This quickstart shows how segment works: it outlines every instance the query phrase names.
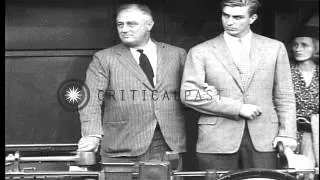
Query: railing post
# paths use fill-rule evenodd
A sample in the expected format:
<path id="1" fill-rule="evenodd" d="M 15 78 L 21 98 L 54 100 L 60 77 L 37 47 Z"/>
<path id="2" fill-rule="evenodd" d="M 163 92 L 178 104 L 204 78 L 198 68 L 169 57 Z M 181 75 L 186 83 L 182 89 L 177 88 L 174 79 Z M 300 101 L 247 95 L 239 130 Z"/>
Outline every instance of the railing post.
<path id="1" fill-rule="evenodd" d="M 134 163 L 102 163 L 102 171 L 106 180 L 132 180 L 133 177 L 132 174 L 134 171 Z"/>
<path id="2" fill-rule="evenodd" d="M 166 161 L 146 161 L 144 162 L 140 162 L 139 165 L 139 180 L 170 180 L 171 175 L 171 171 L 170 162 Z"/>
<path id="3" fill-rule="evenodd" d="M 206 172 L 206 177 L 205 175 L 206 179 L 207 180 L 217 180 L 218 178 L 217 171 L 213 169 L 207 169 Z"/>

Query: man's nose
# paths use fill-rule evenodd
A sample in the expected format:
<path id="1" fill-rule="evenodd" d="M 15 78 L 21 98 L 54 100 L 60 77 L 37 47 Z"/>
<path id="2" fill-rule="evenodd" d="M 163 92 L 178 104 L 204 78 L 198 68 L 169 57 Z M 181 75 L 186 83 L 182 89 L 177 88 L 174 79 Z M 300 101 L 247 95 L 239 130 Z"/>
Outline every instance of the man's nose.
<path id="1" fill-rule="evenodd" d="M 121 25 L 120 32 L 127 32 L 128 30 L 128 26 L 124 24 L 122 27 Z"/>
<path id="2" fill-rule="evenodd" d="M 227 21 L 227 25 L 233 25 L 234 23 L 234 22 L 233 18 L 228 18 Z"/>

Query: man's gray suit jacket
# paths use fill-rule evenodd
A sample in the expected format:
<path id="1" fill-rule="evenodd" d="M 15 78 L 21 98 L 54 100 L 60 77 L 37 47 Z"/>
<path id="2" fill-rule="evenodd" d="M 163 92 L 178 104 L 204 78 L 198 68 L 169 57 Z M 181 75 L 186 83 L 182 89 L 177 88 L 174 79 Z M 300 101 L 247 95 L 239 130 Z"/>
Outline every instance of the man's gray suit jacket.
<path id="1" fill-rule="evenodd" d="M 253 120 L 247 120 L 249 132 L 255 149 L 260 152 L 267 152 L 274 151 L 272 144 L 273 140 L 277 136 L 296 138 L 295 104 L 295 100 L 287 53 L 284 45 L 280 42 L 254 33 L 252 37 L 250 56 L 252 72 L 247 86 L 243 87 L 237 67 L 234 62 L 230 51 L 227 46 L 222 34 L 212 39 L 202 43 L 192 48 L 188 53 L 182 80 L 181 94 L 181 98 L 184 104 L 202 113 L 198 123 L 199 134 L 197 144 L 197 152 L 204 153 L 233 153 L 238 151 L 244 131 L 245 123 L 245 119 L 239 116 L 240 108 L 242 104 L 254 104 L 262 108 L 262 114 Z M 202 98 L 196 97 L 196 99 L 190 99 L 190 90 L 198 90 L 204 94 L 208 94 Z M 204 93 L 200 90 L 205 90 L 206 88 L 211 89 L 209 93 Z"/>
<path id="2" fill-rule="evenodd" d="M 159 123 L 162 133 L 166 142 L 172 150 L 179 152 L 185 152 L 185 121 L 183 113 L 183 105 L 180 100 L 179 95 L 182 75 L 186 54 L 185 50 L 174 46 L 159 42 L 155 42 L 157 49 L 157 66 L 156 83 L 153 89 L 146 76 L 132 55 L 128 47 L 121 44 L 100 51 L 94 54 L 93 59 L 88 68 L 85 82 L 88 86 L 90 90 L 90 100 L 87 106 L 80 110 L 80 116 L 82 136 L 95 135 L 103 135 L 100 154 L 105 157 L 136 156 L 143 154 L 150 145 L 157 122 Z M 100 108 L 103 104 L 103 109 Z"/>

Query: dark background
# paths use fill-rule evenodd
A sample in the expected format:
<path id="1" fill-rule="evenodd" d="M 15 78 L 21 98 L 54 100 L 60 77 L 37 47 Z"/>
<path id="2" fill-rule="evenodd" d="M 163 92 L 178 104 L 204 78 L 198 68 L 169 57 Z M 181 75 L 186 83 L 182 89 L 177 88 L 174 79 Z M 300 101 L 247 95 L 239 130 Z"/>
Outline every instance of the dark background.
<path id="1" fill-rule="evenodd" d="M 80 137 L 79 113 L 66 110 L 60 105 L 57 99 L 57 92 L 60 85 L 70 79 L 84 80 L 86 69 L 91 60 L 92 52 L 115 45 L 119 42 L 116 31 L 114 20 L 116 7 L 121 3 L 134 1 L 115 0 L 6 0 L 5 17 L 5 136 L 5 144 L 31 144 L 76 143 Z M 192 1 L 182 0 L 146 0 L 144 1 L 135 1 L 148 4 L 153 12 L 155 23 L 152 33 L 153 39 L 182 47 L 187 50 L 194 45 L 217 35 L 222 32 L 219 1 L 207 0 L 196 0 Z M 254 32 L 289 43 L 291 33 L 299 26 L 306 23 L 319 25 L 318 19 L 313 19 L 314 14 L 318 15 L 318 0 L 261 0 L 263 7 L 259 13 L 259 18 L 252 27 Z M 194 155 L 197 131 L 196 123 L 198 114 L 190 109 L 187 121 L 188 149 L 186 161 L 191 164 L 195 163 Z"/>

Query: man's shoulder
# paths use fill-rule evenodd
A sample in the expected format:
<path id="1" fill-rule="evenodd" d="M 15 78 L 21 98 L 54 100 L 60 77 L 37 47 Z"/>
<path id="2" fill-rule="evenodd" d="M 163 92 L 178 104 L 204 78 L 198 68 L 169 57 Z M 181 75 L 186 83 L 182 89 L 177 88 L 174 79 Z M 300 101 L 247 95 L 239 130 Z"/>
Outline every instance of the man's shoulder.
<path id="1" fill-rule="evenodd" d="M 124 45 L 120 43 L 121 44 L 117 44 L 110 47 L 99 50 L 95 52 L 95 55 L 102 55 L 111 54 L 115 52 L 120 50 L 120 49 L 124 47 Z"/>
<path id="2" fill-rule="evenodd" d="M 162 42 L 156 42 L 157 47 L 164 48 L 165 48 L 170 51 L 185 52 L 186 52 L 185 49 L 182 48 L 174 45 Z"/>
<path id="3" fill-rule="evenodd" d="M 221 43 L 221 40 L 223 40 L 223 36 L 219 35 L 215 37 L 207 40 L 195 46 L 209 46 L 207 45 L 211 46 L 212 45 Z"/>
<path id="4" fill-rule="evenodd" d="M 256 38 L 256 40 L 261 41 L 266 43 L 275 44 L 282 44 L 282 42 L 278 40 L 271 38 L 261 35 L 254 33 L 253 36 L 253 38 Z"/>
<path id="5" fill-rule="evenodd" d="M 222 43 L 221 42 L 221 41 L 223 37 L 219 35 L 220 36 L 217 36 L 215 37 L 202 42 L 194 46 L 189 50 L 192 51 L 197 51 L 199 50 L 208 48 L 216 46 Z"/>

